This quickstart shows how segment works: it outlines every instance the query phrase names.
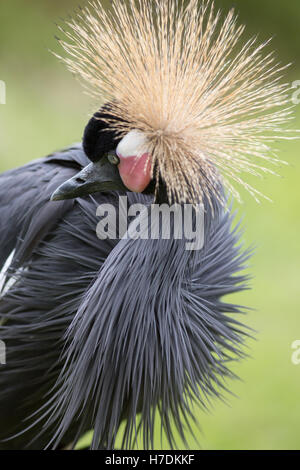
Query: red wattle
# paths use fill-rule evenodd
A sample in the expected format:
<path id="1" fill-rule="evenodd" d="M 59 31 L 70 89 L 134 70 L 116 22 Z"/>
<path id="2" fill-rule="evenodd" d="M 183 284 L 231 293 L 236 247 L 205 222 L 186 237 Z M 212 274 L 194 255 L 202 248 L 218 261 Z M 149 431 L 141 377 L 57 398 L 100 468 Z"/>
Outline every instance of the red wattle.
<path id="1" fill-rule="evenodd" d="M 149 184 L 151 180 L 151 160 L 148 153 L 146 153 L 138 157 L 135 156 L 123 157 L 119 153 L 118 155 L 120 159 L 119 170 L 120 176 L 125 186 L 131 191 L 140 193 L 144 191 Z"/>

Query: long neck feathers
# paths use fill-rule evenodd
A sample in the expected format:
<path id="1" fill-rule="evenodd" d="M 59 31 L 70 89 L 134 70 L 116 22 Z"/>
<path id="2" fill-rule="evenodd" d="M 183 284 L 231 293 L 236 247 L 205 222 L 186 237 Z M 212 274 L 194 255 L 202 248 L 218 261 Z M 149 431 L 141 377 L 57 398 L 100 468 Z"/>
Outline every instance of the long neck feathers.
<path id="1" fill-rule="evenodd" d="M 79 433 L 91 426 L 94 430 L 92 449 L 115 448 L 116 436 L 122 420 L 126 420 L 122 447 L 133 448 L 140 433 L 144 448 L 153 447 L 155 413 L 159 411 L 169 444 L 175 446 L 172 421 L 184 439 L 182 420 L 189 420 L 193 413 L 190 401 L 192 397 L 204 406 L 206 395 L 221 395 L 224 385 L 218 374 L 224 377 L 232 375 L 228 368 L 228 357 L 242 355 L 243 329 L 235 318 L 240 308 L 225 303 L 221 298 L 225 294 L 243 289 L 243 276 L 234 277 L 242 268 L 248 254 L 240 252 L 237 233 L 231 230 L 232 218 L 219 208 L 212 217 L 209 204 L 206 213 L 203 250 L 186 250 L 186 239 L 132 239 L 129 231 L 108 256 L 95 281 L 89 289 L 67 334 L 66 365 L 57 384 L 56 402 L 49 408 L 52 414 L 50 422 L 58 420 L 60 424 L 51 444 L 54 447 L 84 407 Z M 150 205 L 139 218 L 150 218 Z"/>

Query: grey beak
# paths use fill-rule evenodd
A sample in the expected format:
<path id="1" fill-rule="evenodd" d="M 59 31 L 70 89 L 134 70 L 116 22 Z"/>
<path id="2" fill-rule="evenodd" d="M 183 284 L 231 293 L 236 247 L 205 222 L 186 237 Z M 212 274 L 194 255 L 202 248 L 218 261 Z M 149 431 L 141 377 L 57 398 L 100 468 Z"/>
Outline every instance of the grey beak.
<path id="1" fill-rule="evenodd" d="M 52 194 L 51 199 L 52 201 L 56 201 L 81 197 L 97 192 L 110 191 L 115 190 L 128 191 L 121 180 L 117 166 L 112 164 L 108 160 L 106 155 L 98 162 L 90 164 L 72 178 L 65 182 Z"/>

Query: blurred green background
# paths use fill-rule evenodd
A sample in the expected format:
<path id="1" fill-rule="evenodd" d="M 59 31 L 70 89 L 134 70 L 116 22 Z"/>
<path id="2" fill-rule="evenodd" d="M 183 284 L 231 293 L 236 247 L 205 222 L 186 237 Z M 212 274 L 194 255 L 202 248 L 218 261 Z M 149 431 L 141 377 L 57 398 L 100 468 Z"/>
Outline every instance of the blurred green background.
<path id="1" fill-rule="evenodd" d="M 251 267 L 253 289 L 234 300 L 256 309 L 246 317 L 246 323 L 257 331 L 257 341 L 248 341 L 251 358 L 233 367 L 243 381 L 228 384 L 230 388 L 237 397 L 228 397 L 229 405 L 216 402 L 212 413 L 196 412 L 203 431 L 198 436 L 202 449 L 300 449 L 300 367 L 292 364 L 292 342 L 300 338 L 299 286 L 300 262 L 299 242 L 300 224 L 299 214 L 300 200 L 300 163 L 298 157 L 300 142 L 291 142 L 279 146 L 281 151 L 281 159 L 289 161 L 289 166 L 281 169 L 282 178 L 268 178 L 257 182 L 257 187 L 272 199 L 273 203 L 264 202 L 259 205 L 244 193 L 244 205 L 238 207 L 239 214 L 245 216 L 245 241 L 249 244 L 255 243 L 257 248 Z M 42 156 L 81 139 L 83 129 L 90 114 L 97 109 L 98 104 L 85 96 L 80 85 L 48 50 L 60 51 L 54 36 L 57 32 L 55 24 L 74 10 L 80 0 L 61 0 L 57 2 L 49 0 L 12 0 L 0 2 L 0 79 L 7 83 L 7 104 L 0 106 L 0 171 L 11 168 Z M 286 80 L 291 81 L 300 80 L 300 51 L 299 38 L 300 0 L 241 0 L 235 1 L 220 0 L 215 2 L 226 9 L 235 5 L 242 22 L 248 25 L 247 35 L 258 33 L 261 40 L 274 36 L 273 45 L 283 63 L 293 62 Z M 296 109 L 296 120 L 292 126 L 300 128 L 300 103 Z M 191 448 L 197 448 L 198 444 L 190 436 L 189 443 Z M 158 437 L 157 448 L 161 445 Z"/>

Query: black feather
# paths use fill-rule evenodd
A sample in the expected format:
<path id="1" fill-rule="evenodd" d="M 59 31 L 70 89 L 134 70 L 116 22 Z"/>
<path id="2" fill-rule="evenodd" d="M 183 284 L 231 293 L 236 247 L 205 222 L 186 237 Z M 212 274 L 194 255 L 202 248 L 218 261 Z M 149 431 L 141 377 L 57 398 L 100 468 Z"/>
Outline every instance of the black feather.
<path id="1" fill-rule="evenodd" d="M 118 119 L 110 113 L 109 103 L 101 108 L 89 121 L 85 129 L 83 139 L 83 147 L 86 154 L 90 160 L 94 162 L 99 160 L 104 154 L 115 149 L 120 141 L 121 139 L 117 136 L 116 132 L 107 125 L 107 119 L 117 121 Z"/>

